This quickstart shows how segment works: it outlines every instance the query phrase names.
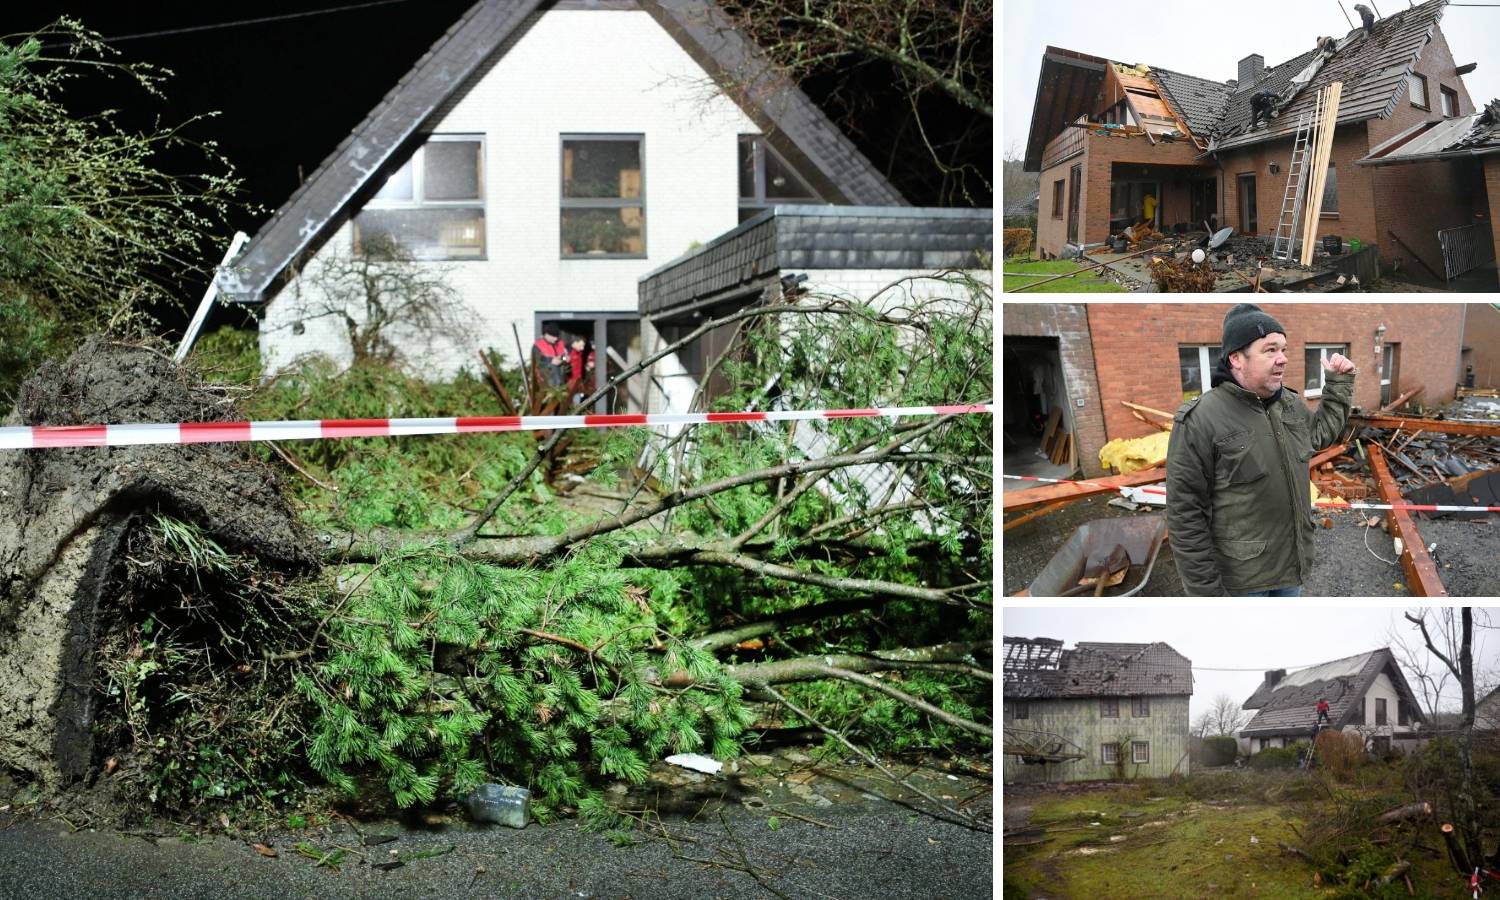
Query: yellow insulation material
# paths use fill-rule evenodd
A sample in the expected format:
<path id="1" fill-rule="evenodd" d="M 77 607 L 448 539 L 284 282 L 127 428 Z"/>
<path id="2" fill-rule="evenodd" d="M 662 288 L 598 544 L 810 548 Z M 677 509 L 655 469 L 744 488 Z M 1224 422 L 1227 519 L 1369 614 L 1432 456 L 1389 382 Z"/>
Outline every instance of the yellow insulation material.
<path id="1" fill-rule="evenodd" d="M 1114 469 L 1120 474 L 1128 474 L 1151 466 L 1166 459 L 1170 432 L 1159 432 L 1145 437 L 1133 439 L 1116 439 L 1109 442 L 1100 450 L 1099 457 L 1102 464 Z"/>

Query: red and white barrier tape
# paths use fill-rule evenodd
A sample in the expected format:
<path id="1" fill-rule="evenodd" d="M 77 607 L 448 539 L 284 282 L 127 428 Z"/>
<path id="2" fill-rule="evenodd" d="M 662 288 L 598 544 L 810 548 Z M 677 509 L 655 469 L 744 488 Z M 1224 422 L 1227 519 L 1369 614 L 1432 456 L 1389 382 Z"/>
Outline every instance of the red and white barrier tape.
<path id="1" fill-rule="evenodd" d="M 1500 506 L 1478 506 L 1399 504 L 1379 504 L 1338 501 L 1317 501 L 1312 505 L 1323 508 L 1362 510 L 1389 510 L 1398 509 L 1408 511 L 1443 512 L 1500 512 Z M 1002 478 L 1013 480 L 1034 481 L 1056 484 L 1076 484 L 1104 488 L 1112 490 L 1119 488 L 1124 495 L 1125 489 L 1118 486 L 1085 481 L 1077 481 L 1002 474 Z M 1133 486 L 1129 489 L 1138 492 L 1166 496 L 1165 488 L 1149 486 Z"/>
<path id="2" fill-rule="evenodd" d="M 800 421 L 993 413 L 993 404 L 975 404 L 852 409 L 664 414 L 600 414 L 549 416 L 518 416 L 226 422 L 190 423 L 0 427 L 0 450 L 165 444 L 266 441 L 493 432 L 726 423 Z"/>

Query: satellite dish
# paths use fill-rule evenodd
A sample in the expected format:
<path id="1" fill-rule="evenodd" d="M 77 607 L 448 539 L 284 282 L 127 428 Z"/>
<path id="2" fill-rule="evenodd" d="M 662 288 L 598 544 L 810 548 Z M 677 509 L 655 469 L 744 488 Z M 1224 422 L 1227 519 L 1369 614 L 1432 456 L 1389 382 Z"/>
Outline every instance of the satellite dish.
<path id="1" fill-rule="evenodd" d="M 1233 233 L 1234 227 L 1226 227 L 1213 234 L 1209 241 L 1209 249 L 1216 249 L 1224 244 Z"/>

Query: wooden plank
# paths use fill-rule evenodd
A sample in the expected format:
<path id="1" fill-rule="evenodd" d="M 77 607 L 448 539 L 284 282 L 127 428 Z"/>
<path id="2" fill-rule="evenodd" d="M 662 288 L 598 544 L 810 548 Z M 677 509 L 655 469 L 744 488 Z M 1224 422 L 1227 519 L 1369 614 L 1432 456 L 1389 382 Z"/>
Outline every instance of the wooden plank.
<path id="1" fill-rule="evenodd" d="M 1500 424 L 1475 423 L 1375 415 L 1369 416 L 1351 416 L 1351 421 L 1363 426 L 1386 429 L 1407 428 L 1450 434 L 1471 435 L 1489 437 L 1500 437 Z"/>
<path id="2" fill-rule="evenodd" d="M 1300 262 L 1304 266 L 1311 266 L 1322 206 L 1322 195 L 1326 184 L 1327 168 L 1337 124 L 1337 118 L 1342 89 L 1342 82 L 1334 81 L 1320 95 L 1322 105 L 1319 116 L 1320 126 L 1313 166 L 1308 173 L 1312 175 L 1311 190 L 1307 199 L 1311 205 L 1303 207 L 1309 212 Z"/>
<path id="3" fill-rule="evenodd" d="M 1042 437 L 1042 449 L 1044 453 L 1050 454 L 1052 448 L 1052 444 L 1061 419 L 1061 408 L 1054 408 L 1050 414 L 1047 420 Z"/>
<path id="4" fill-rule="evenodd" d="M 1160 468 L 1142 470 L 1131 474 L 1090 479 L 1088 483 L 1050 484 L 1024 490 L 1002 493 L 1002 512 L 1013 512 L 1032 508 L 1064 499 L 1073 500 L 1102 493 L 1116 493 L 1120 487 L 1152 484 L 1165 480 L 1166 472 Z"/>
<path id="5" fill-rule="evenodd" d="M 1387 511 L 1387 519 L 1391 529 L 1400 537 L 1403 545 L 1401 560 L 1408 586 L 1416 596 L 1431 597 L 1447 597 L 1448 593 L 1439 576 L 1435 564 L 1427 552 L 1425 544 L 1408 512 L 1402 508 Z M 1372 444 L 1369 448 L 1370 465 L 1383 503 L 1395 505 L 1406 503 L 1384 459 L 1384 455 L 1378 446 Z"/>
<path id="6" fill-rule="evenodd" d="M 1390 403 L 1380 408 L 1378 412 L 1382 414 L 1391 412 L 1398 408 L 1416 395 L 1423 392 L 1424 387 L 1420 385 L 1400 395 Z"/>
<path id="7" fill-rule="evenodd" d="M 1172 422 L 1175 418 L 1175 414 L 1132 403 L 1124 400 L 1118 401 L 1124 406 L 1133 410 L 1157 416 L 1164 419 L 1168 422 Z"/>

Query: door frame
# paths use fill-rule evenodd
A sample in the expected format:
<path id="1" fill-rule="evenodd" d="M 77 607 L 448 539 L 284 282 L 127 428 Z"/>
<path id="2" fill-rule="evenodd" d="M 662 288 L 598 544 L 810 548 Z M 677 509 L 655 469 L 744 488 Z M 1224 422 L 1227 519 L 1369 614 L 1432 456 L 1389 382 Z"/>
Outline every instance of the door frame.
<path id="1" fill-rule="evenodd" d="M 1079 236 L 1080 198 L 1081 192 L 1082 164 L 1076 164 L 1070 168 L 1069 181 L 1069 194 L 1067 224 L 1067 242 L 1076 245 L 1080 245 Z"/>
<path id="2" fill-rule="evenodd" d="M 1240 233 L 1245 234 L 1258 234 L 1258 210 L 1256 200 L 1256 176 L 1254 172 L 1236 174 L 1236 180 L 1238 197 Z M 1247 181 L 1249 185 L 1249 190 L 1245 190 Z"/>

